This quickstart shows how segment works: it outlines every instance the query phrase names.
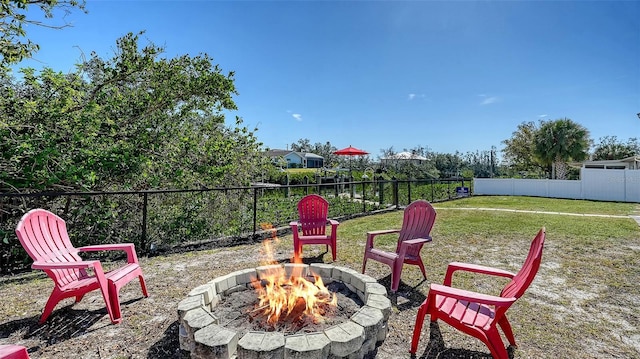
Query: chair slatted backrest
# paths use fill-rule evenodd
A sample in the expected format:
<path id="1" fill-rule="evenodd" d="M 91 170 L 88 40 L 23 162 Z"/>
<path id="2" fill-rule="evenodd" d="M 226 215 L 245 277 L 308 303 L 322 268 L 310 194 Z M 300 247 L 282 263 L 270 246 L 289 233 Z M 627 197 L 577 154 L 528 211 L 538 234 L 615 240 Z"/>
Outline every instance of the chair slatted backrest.
<path id="1" fill-rule="evenodd" d="M 546 234 L 544 226 L 538 233 L 532 242 L 526 259 L 522 267 L 509 283 L 504 287 L 500 295 L 505 298 L 510 297 L 520 298 L 532 282 L 536 275 L 540 266 Z"/>
<path id="2" fill-rule="evenodd" d="M 396 251 L 398 254 L 402 242 L 409 239 L 424 238 L 430 236 L 430 232 L 434 224 L 436 216 L 435 210 L 429 202 L 424 200 L 416 200 L 405 208 L 402 226 L 399 236 Z M 407 254 L 412 255 L 417 255 L 420 249 L 419 247 L 413 247 L 408 250 Z"/>
<path id="3" fill-rule="evenodd" d="M 297 206 L 299 214 L 299 221 L 301 224 L 303 236 L 321 235 L 325 235 L 328 215 L 329 203 L 321 196 L 315 194 L 311 194 L 304 197 L 299 201 Z"/>
<path id="4" fill-rule="evenodd" d="M 68 235 L 65 221 L 56 215 L 43 209 L 35 209 L 26 213 L 21 219 L 16 229 L 16 233 L 23 247 L 34 262 L 65 263 L 70 263 L 82 261 L 76 248 L 72 245 Z M 69 283 L 88 276 L 86 270 L 82 269 L 60 269 L 58 270 L 46 270 L 47 274 L 61 287 Z"/>

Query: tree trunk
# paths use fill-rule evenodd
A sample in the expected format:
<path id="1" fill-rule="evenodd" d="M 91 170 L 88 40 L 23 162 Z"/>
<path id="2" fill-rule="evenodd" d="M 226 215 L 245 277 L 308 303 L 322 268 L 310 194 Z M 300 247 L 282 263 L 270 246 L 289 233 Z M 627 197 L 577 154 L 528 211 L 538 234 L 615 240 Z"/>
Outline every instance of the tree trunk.
<path id="1" fill-rule="evenodd" d="M 567 165 L 565 161 L 557 155 L 555 162 L 554 160 L 555 179 L 563 180 L 566 179 L 567 171 Z"/>

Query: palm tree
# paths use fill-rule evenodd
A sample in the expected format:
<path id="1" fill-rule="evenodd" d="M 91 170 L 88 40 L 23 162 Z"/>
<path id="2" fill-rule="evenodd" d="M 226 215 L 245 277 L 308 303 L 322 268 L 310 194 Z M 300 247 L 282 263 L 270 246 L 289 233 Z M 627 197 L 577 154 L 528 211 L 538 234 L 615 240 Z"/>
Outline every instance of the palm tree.
<path id="1" fill-rule="evenodd" d="M 589 137 L 589 131 L 581 125 L 567 118 L 544 122 L 535 135 L 535 154 L 544 164 L 552 166 L 552 178 L 561 179 L 566 179 L 567 169 L 567 163 L 571 161 L 582 161 L 588 158 L 588 152 L 591 141 Z"/>

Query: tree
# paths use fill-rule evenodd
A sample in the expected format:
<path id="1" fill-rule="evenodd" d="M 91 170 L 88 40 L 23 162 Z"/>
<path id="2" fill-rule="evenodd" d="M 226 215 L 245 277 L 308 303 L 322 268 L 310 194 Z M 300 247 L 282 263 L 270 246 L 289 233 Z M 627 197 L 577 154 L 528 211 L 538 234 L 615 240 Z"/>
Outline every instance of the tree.
<path id="1" fill-rule="evenodd" d="M 464 162 L 463 166 L 465 175 L 462 177 L 468 177 L 469 171 L 470 171 L 472 177 L 483 178 L 489 178 L 498 175 L 496 165 L 495 146 L 492 146 L 491 150 L 478 151 L 474 152 L 468 152 L 463 157 Z"/>
<path id="2" fill-rule="evenodd" d="M 582 161 L 588 158 L 588 152 L 590 145 L 589 131 L 581 125 L 567 118 L 565 118 L 543 123 L 535 135 L 535 154 L 542 163 L 552 165 L 552 178 L 561 179 L 566 179 L 569 161 Z"/>
<path id="3" fill-rule="evenodd" d="M 640 154 L 640 145 L 638 142 L 637 138 L 631 138 L 625 143 L 619 142 L 616 136 L 606 136 L 599 139 L 600 143 L 595 146 L 593 153 L 592 160 L 615 160 L 635 156 Z"/>
<path id="4" fill-rule="evenodd" d="M 46 19 L 53 19 L 55 10 L 62 10 L 68 13 L 75 7 L 85 12 L 86 0 L 2 0 L 0 3 L 0 57 L 0 66 L 4 66 L 16 63 L 25 58 L 30 57 L 39 50 L 39 45 L 34 43 L 27 38 L 27 34 L 25 29 L 25 25 L 34 25 L 56 29 L 60 29 L 69 26 L 67 23 L 60 25 L 49 24 L 44 22 L 27 17 L 27 12 L 31 7 L 38 6 L 43 13 Z"/>
<path id="5" fill-rule="evenodd" d="M 517 130 L 512 133 L 512 137 L 501 142 L 506 146 L 502 151 L 505 162 L 510 169 L 519 173 L 530 173 L 537 174 L 544 173 L 546 169 L 543 163 L 541 163 L 535 155 L 535 136 L 538 131 L 539 126 L 534 122 L 524 122 L 518 125 Z M 540 120 L 540 127 L 545 123 Z"/>
<path id="6" fill-rule="evenodd" d="M 312 150 L 312 146 L 310 140 L 306 138 L 302 139 L 299 139 L 296 143 L 292 143 L 290 147 L 292 151 L 301 152 L 311 152 Z"/>
<path id="7" fill-rule="evenodd" d="M 338 155 L 333 154 L 338 149 L 328 141 L 323 144 L 319 142 L 315 143 L 313 147 L 311 152 L 318 155 L 322 156 L 324 159 L 324 167 L 331 167 L 338 162 Z"/>
<path id="8" fill-rule="evenodd" d="M 460 176 L 464 165 L 464 161 L 460 153 L 457 150 L 455 154 L 446 153 L 434 153 L 430 158 L 441 177 L 448 178 Z"/>
<path id="9" fill-rule="evenodd" d="M 201 185 L 246 185 L 261 171 L 257 153 L 260 145 L 253 132 L 242 126 L 242 120 L 237 117 L 234 128 L 225 126 L 223 111 L 236 109 L 232 96 L 236 93 L 232 71 L 226 76 L 208 55 L 191 56 L 185 55 L 170 59 L 159 59 L 163 49 L 152 44 L 139 48 L 138 36 L 130 33 L 117 41 L 117 52 L 112 59 L 104 60 L 94 53 L 89 60 L 79 65 L 74 73 L 64 74 L 45 68 L 38 74 L 32 69 L 23 69 L 21 82 L 9 77 L 5 70 L 0 76 L 0 188 L 18 190 L 101 190 L 171 188 L 191 188 Z"/>

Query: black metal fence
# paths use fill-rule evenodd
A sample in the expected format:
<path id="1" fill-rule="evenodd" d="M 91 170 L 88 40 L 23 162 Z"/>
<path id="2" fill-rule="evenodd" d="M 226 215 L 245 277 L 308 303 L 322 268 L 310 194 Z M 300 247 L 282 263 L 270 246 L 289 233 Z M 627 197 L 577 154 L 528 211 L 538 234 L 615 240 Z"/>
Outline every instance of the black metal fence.
<path id="1" fill-rule="evenodd" d="M 72 240 L 76 246 L 106 243 L 133 242 L 139 254 L 170 250 L 179 247 L 203 245 L 222 246 L 261 239 L 265 233 L 263 228 L 287 228 L 289 222 L 297 219 L 297 202 L 305 195 L 312 193 L 320 194 L 330 202 L 330 218 L 347 218 L 387 208 L 400 208 L 417 199 L 425 199 L 434 202 L 443 201 L 471 194 L 472 181 L 463 179 L 447 180 L 386 180 L 378 178 L 366 181 L 333 180 L 329 184 L 317 179 L 317 183 L 311 183 L 307 180 L 298 185 L 281 185 L 259 184 L 242 187 L 224 187 L 177 190 L 119 191 L 107 192 L 74 192 L 0 193 L 0 273 L 9 273 L 27 268 L 31 261 L 20 245 L 14 231 L 21 216 L 29 210 L 35 208 L 45 208 L 65 219 Z"/>

